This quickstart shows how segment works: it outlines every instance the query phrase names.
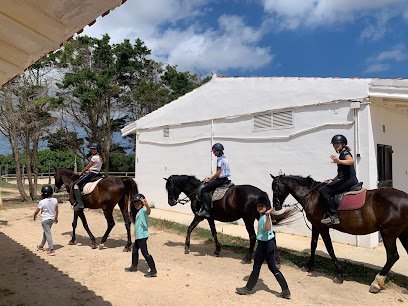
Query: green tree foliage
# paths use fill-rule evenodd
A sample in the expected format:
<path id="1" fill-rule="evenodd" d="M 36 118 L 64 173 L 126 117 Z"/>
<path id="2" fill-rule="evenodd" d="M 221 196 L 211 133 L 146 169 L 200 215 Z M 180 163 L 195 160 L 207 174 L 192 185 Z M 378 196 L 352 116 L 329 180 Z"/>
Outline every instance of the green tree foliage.
<path id="1" fill-rule="evenodd" d="M 48 141 L 48 147 L 53 151 L 58 151 L 71 150 L 74 152 L 81 152 L 81 147 L 84 142 L 83 138 L 78 138 L 77 132 L 73 131 L 70 131 L 65 128 L 59 128 L 53 133 L 51 133 L 43 138 Z"/>
<path id="2" fill-rule="evenodd" d="M 211 78 L 205 78 L 203 81 L 198 75 L 187 72 L 181 72 L 177 71 L 177 67 L 175 66 L 167 65 L 165 71 L 161 77 L 162 82 L 169 88 L 170 92 L 170 97 L 172 101 L 200 86 L 209 80 Z"/>

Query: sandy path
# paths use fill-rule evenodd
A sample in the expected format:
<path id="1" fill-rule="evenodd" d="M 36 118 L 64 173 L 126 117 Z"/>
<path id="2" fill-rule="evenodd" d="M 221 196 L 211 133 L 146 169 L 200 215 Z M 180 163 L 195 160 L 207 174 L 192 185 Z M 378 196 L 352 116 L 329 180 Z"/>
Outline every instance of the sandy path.
<path id="1" fill-rule="evenodd" d="M 334 284 L 328 276 L 317 274 L 309 274 L 288 266 L 283 266 L 282 270 L 288 281 L 293 296 L 290 301 L 280 299 L 276 295 L 279 290 L 277 283 L 264 264 L 255 294 L 248 296 L 240 296 L 235 293 L 235 287 L 244 285 L 252 266 L 240 264 L 241 255 L 224 249 L 220 258 L 212 256 L 213 244 L 204 244 L 200 241 L 192 240 L 192 252 L 188 255 L 183 254 L 184 237 L 172 233 L 162 232 L 152 229 L 148 244 L 150 252 L 155 258 L 159 276 L 152 279 L 144 278 L 142 272 L 147 272 L 147 266 L 142 258 L 139 265 L 141 272 L 131 273 L 124 272 L 124 267 L 130 266 L 131 254 L 122 252 L 125 241 L 125 230 L 122 223 L 118 223 L 112 232 L 104 250 L 94 250 L 89 247 L 89 240 L 80 224 L 78 231 L 78 244 L 74 246 L 66 245 L 70 238 L 72 212 L 68 204 L 64 203 L 60 207 L 60 222 L 52 227 L 57 256 L 51 257 L 42 252 L 37 252 L 35 246 L 39 243 L 42 233 L 40 222 L 31 221 L 35 206 L 15 209 L 0 210 L 0 220 L 7 221 L 7 226 L 0 222 L 0 305 L 42 305 L 47 304 L 70 305 L 241 305 L 264 305 L 271 303 L 278 305 L 408 305 L 408 296 L 401 293 L 401 288 L 394 285 L 387 285 L 387 289 L 376 295 L 370 294 L 366 285 L 351 281 L 347 281 L 341 285 Z M 106 227 L 105 220 L 102 214 L 87 210 L 88 222 L 95 235 L 101 237 Z"/>

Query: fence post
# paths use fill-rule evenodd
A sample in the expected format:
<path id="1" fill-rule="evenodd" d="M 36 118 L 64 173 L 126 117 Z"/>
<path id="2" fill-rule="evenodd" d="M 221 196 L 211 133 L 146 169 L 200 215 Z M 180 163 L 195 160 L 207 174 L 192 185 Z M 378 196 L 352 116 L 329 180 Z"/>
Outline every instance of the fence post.
<path id="1" fill-rule="evenodd" d="M 48 184 L 51 184 L 50 167 L 49 163 L 48 166 Z"/>

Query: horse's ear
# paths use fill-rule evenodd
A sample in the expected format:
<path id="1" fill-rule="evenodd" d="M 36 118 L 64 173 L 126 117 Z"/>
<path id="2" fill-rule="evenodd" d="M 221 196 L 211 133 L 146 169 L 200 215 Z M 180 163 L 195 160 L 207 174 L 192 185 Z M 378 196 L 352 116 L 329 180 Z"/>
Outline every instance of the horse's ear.
<path id="1" fill-rule="evenodd" d="M 271 174 L 270 175 L 272 178 L 273 179 L 277 178 Z"/>
<path id="2" fill-rule="evenodd" d="M 166 178 L 162 178 L 166 181 L 169 179 Z"/>

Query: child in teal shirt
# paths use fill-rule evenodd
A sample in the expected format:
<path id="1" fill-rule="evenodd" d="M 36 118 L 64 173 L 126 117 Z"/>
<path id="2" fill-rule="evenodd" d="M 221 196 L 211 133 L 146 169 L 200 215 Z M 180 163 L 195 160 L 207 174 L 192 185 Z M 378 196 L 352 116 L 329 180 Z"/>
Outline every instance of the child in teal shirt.
<path id="1" fill-rule="evenodd" d="M 157 277 L 157 272 L 156 267 L 153 258 L 149 253 L 147 247 L 147 240 L 149 236 L 148 227 L 148 220 L 151 210 L 146 199 L 143 194 L 137 194 L 132 197 L 131 204 L 137 211 L 132 210 L 135 217 L 135 240 L 134 245 L 132 251 L 132 263 L 130 267 L 124 270 L 128 272 L 133 272 L 137 271 L 138 260 L 139 254 L 139 249 L 140 249 L 150 269 L 150 272 L 145 273 L 144 277 Z"/>
<path id="2" fill-rule="evenodd" d="M 264 261 L 266 260 L 269 269 L 274 275 L 282 290 L 280 297 L 290 299 L 290 292 L 285 278 L 276 265 L 275 260 L 275 250 L 276 246 L 274 237 L 275 237 L 272 227 L 272 223 L 270 215 L 273 210 L 270 206 L 270 202 L 268 197 L 265 193 L 265 196 L 260 196 L 257 200 L 257 210 L 260 215 L 258 222 L 258 226 L 257 239 L 258 245 L 255 253 L 253 269 L 251 274 L 245 287 L 236 289 L 236 293 L 243 295 L 250 294 L 258 281 L 260 270 Z"/>

